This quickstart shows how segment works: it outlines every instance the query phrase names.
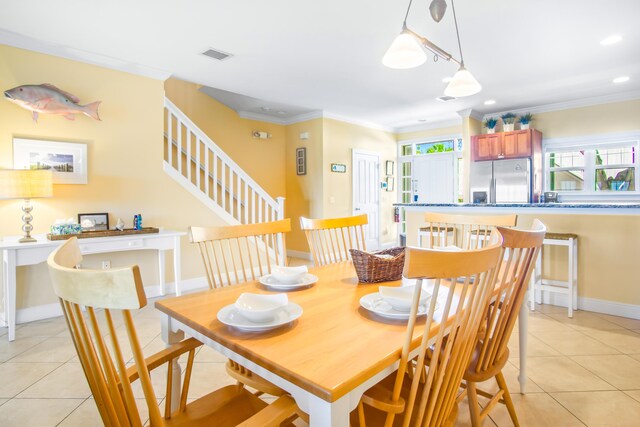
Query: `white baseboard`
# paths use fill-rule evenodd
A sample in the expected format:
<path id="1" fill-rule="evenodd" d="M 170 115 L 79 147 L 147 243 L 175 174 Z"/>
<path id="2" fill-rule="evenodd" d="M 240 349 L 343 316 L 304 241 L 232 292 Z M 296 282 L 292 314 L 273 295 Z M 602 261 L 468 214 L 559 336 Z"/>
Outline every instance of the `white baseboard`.
<path id="1" fill-rule="evenodd" d="M 18 309 L 16 312 L 16 323 L 21 324 L 55 317 L 62 316 L 62 310 L 59 303 L 48 304 Z M 203 276 L 202 277 L 184 280 L 183 279 L 181 284 L 183 294 L 184 293 L 208 289 L 207 277 Z M 148 298 L 160 297 L 160 285 L 145 286 L 145 293 Z M 166 287 L 167 295 L 175 295 L 175 284 L 173 283 L 167 283 Z M 0 321 L 0 326 L 8 326 L 4 318 L 4 313 Z"/>
<path id="2" fill-rule="evenodd" d="M 287 256 L 289 257 L 293 257 L 307 260 L 312 261 L 313 259 L 310 253 L 309 252 L 305 252 L 287 249 Z"/>
<path id="3" fill-rule="evenodd" d="M 605 300 L 583 297 L 578 297 L 578 309 L 588 311 L 622 317 L 636 319 L 640 319 L 640 305 L 635 305 Z M 568 295 L 549 292 L 544 292 L 542 303 L 547 304 L 564 307 L 568 307 Z M 536 301 L 539 301 L 539 292 L 537 290 Z"/>

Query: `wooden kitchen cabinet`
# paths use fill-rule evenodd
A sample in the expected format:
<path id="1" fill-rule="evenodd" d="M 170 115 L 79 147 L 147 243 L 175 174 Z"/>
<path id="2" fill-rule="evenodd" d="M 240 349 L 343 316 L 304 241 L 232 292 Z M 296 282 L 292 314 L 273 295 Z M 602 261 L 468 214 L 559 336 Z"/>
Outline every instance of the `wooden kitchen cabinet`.
<path id="1" fill-rule="evenodd" d="M 474 161 L 509 159 L 510 158 L 524 158 L 531 157 L 535 151 L 541 149 L 542 133 L 533 129 L 502 132 L 472 136 L 472 152 Z"/>

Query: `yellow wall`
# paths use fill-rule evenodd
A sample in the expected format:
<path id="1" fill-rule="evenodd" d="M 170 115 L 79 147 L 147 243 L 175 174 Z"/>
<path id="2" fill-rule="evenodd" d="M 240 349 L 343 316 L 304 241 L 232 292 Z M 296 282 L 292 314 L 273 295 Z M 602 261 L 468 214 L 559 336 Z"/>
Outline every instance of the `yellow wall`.
<path id="1" fill-rule="evenodd" d="M 229 156 L 261 186 L 273 197 L 284 197 L 286 189 L 285 182 L 285 126 L 240 118 L 235 111 L 198 90 L 200 85 L 172 78 L 166 81 L 164 85 L 167 97 L 218 145 Z M 253 138 L 252 131 L 262 131 L 270 133 L 272 137 L 266 140 Z"/>
<path id="2" fill-rule="evenodd" d="M 458 135 L 462 134 L 462 124 L 457 126 L 452 126 L 440 128 L 417 131 L 401 133 L 396 134 L 396 139 L 398 142 L 405 141 L 420 139 L 424 138 L 425 139 L 434 137 L 445 136 Z"/>
<path id="3" fill-rule="evenodd" d="M 323 198 L 325 218 L 349 216 L 353 215 L 352 188 L 352 155 L 353 149 L 360 149 L 375 152 L 380 155 L 380 172 L 379 181 L 383 181 L 385 174 L 385 163 L 388 159 L 397 162 L 397 146 L 394 134 L 383 131 L 331 119 L 324 119 L 324 162 L 322 166 L 324 173 L 324 191 Z M 397 241 L 397 228 L 393 220 L 393 205 L 397 200 L 395 188 L 392 192 L 380 190 L 380 243 L 383 244 Z M 337 173 L 329 171 L 332 163 L 345 164 L 347 168 L 347 173 Z"/>
<path id="4" fill-rule="evenodd" d="M 30 112 L 2 99 L 0 101 L 0 168 L 13 168 L 12 138 L 16 137 L 87 143 L 88 149 L 88 185 L 54 185 L 54 198 L 34 200 L 34 233 L 45 233 L 56 218 L 74 217 L 81 212 L 109 212 L 112 224 L 120 217 L 131 227 L 133 214 L 141 213 L 146 226 L 162 226 L 168 229 L 186 230 L 190 224 L 209 225 L 219 224 L 219 220 L 207 209 L 163 172 L 163 105 L 164 87 L 161 81 L 10 47 L 0 45 L 0 81 L 4 90 L 20 85 L 48 82 L 78 96 L 84 104 L 101 99 L 100 114 L 102 121 L 96 121 L 84 116 L 78 116 L 74 122 L 58 116 L 41 115 L 37 124 L 32 121 Z M 56 303 L 44 264 L 33 267 L 18 268 L 18 307 Z M 98 266 L 99 260 L 110 259 L 113 267 L 140 263 L 145 285 L 157 285 L 157 256 L 148 250 L 135 253 L 95 255 L 87 258 L 85 266 Z M 21 200 L 0 200 L 0 236 L 19 235 L 21 226 Z M 204 273 L 197 250 L 189 244 L 185 236 L 182 240 L 182 279 L 202 277 Z M 173 281 L 172 271 L 167 271 L 168 280 Z"/>
<path id="5" fill-rule="evenodd" d="M 302 252 L 309 252 L 306 238 L 300 229 L 299 220 L 300 216 L 319 218 L 323 216 L 323 187 L 322 170 L 323 157 L 322 153 L 323 145 L 323 119 L 319 118 L 286 126 L 286 161 L 285 165 L 286 177 L 286 189 L 287 199 L 285 203 L 285 216 L 292 219 L 292 231 L 286 238 L 287 249 Z M 307 162 L 307 175 L 297 175 L 296 166 L 296 148 L 306 147 Z M 310 138 L 305 140 L 300 139 L 300 133 L 307 132 Z"/>
<path id="6" fill-rule="evenodd" d="M 568 137 L 584 135 L 601 134 L 640 130 L 640 99 L 628 101 L 611 103 L 565 110 L 534 114 L 532 127 L 541 131 L 544 139 Z"/>
<path id="7" fill-rule="evenodd" d="M 578 278 L 579 296 L 588 298 L 636 305 L 640 305 L 640 294 L 638 290 L 637 265 L 637 255 L 640 251 L 640 215 L 592 215 L 570 214 L 546 214 L 542 215 L 518 214 L 517 227 L 530 228 L 534 218 L 540 219 L 547 227 L 548 231 L 572 233 L 577 234 L 579 243 L 578 254 Z M 560 247 L 546 247 L 543 256 L 545 277 L 560 280 L 567 280 L 567 249 Z M 423 211 L 407 211 L 407 245 L 417 246 L 417 230 L 424 222 L 424 213 L 429 209 L 425 207 Z M 468 213 L 481 214 L 481 209 L 477 208 L 472 211 L 453 208 L 459 213 Z"/>

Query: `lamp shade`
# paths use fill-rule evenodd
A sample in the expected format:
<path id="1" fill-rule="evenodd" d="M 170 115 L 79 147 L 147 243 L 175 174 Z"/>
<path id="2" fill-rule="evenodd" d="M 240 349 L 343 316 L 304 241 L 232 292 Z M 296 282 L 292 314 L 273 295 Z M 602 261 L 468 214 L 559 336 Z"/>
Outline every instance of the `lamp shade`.
<path id="1" fill-rule="evenodd" d="M 414 36 L 406 32 L 402 32 L 395 39 L 383 57 L 382 61 L 385 66 L 396 69 L 405 69 L 417 67 L 425 62 L 427 57 L 423 49 Z"/>
<path id="2" fill-rule="evenodd" d="M 443 93 L 448 96 L 456 97 L 456 98 L 468 96 L 475 94 L 481 91 L 482 87 L 478 81 L 473 76 L 464 66 L 461 66 L 455 74 Z"/>
<path id="3" fill-rule="evenodd" d="M 52 172 L 49 170 L 0 170 L 0 198 L 15 199 L 28 199 L 35 198 L 52 197 Z"/>

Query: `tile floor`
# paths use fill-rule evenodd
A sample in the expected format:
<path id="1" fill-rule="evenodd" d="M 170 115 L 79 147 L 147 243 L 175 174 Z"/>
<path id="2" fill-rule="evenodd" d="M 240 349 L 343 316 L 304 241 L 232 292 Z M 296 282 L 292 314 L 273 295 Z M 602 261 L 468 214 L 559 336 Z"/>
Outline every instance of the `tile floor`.
<path id="1" fill-rule="evenodd" d="M 640 418 L 640 321 L 582 311 L 576 312 L 573 319 L 566 318 L 566 309 L 550 306 L 541 306 L 529 318 L 529 392 L 520 396 L 517 379 L 519 358 L 516 335 L 512 337 L 511 357 L 504 371 L 522 426 L 638 426 Z M 6 328 L 0 328 L 0 426 L 100 426 L 101 422 L 71 341 L 63 317 L 20 325 L 17 330 L 17 338 L 13 343 L 6 342 Z M 196 398 L 220 386 L 232 383 L 224 370 L 224 358 L 212 350 L 202 347 L 196 356 L 190 397 Z M 151 304 L 134 315 L 145 353 L 151 354 L 163 348 L 158 314 Z M 484 422 L 484 426 L 512 426 L 506 408 L 500 404 Z M 153 377 L 159 402 L 164 401 L 164 373 Z M 468 409 L 464 403 L 460 408 L 458 426 L 469 426 Z M 142 392 L 137 388 L 134 393 L 143 407 Z M 491 389 L 494 384 L 487 384 L 486 389 Z"/>

